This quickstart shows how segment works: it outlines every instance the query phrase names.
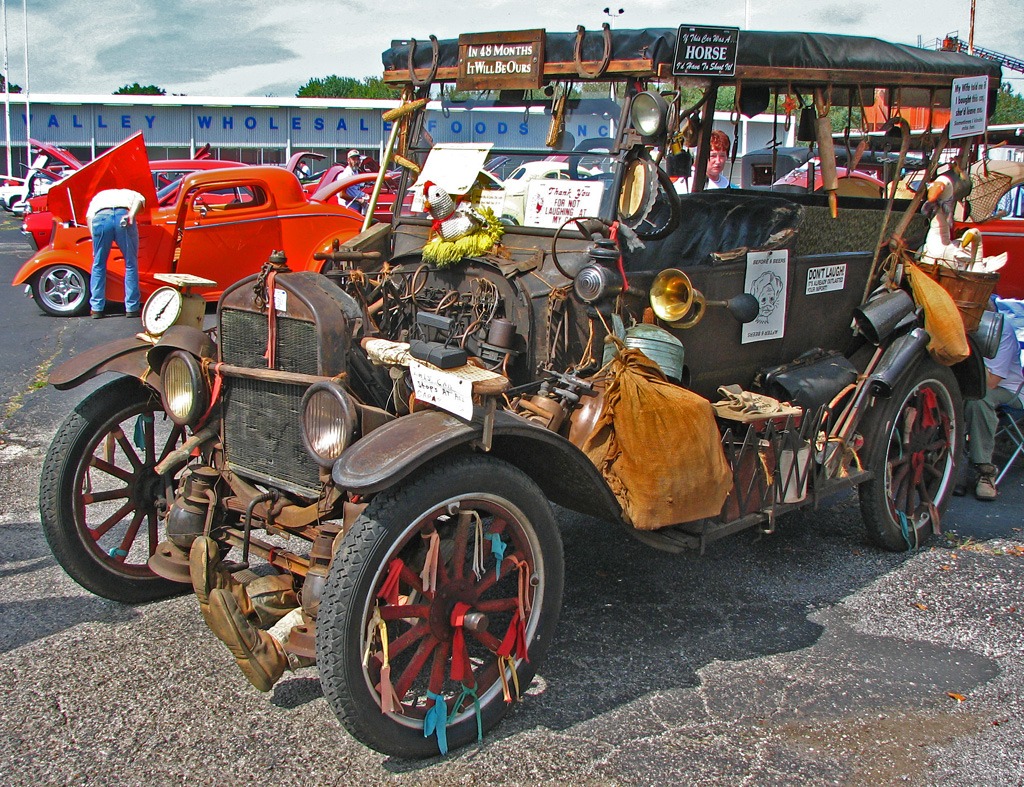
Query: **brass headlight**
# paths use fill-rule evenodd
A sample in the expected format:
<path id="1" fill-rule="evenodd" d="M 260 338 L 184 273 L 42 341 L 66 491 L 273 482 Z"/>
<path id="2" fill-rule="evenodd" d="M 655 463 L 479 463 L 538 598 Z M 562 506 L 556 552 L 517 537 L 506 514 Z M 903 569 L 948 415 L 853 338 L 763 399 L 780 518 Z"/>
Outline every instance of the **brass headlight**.
<path id="1" fill-rule="evenodd" d="M 169 353 L 161 368 L 162 396 L 163 407 L 173 422 L 180 426 L 194 426 L 203 415 L 208 405 L 208 391 L 198 360 L 193 356 L 180 350 Z"/>
<path id="2" fill-rule="evenodd" d="M 352 440 L 356 426 L 356 408 L 349 394 L 339 384 L 329 381 L 317 382 L 309 388 L 303 398 L 302 407 L 302 429 L 305 448 L 316 462 L 323 467 L 331 467 Z"/>
<path id="3" fill-rule="evenodd" d="M 633 127 L 641 136 L 652 137 L 660 135 L 665 127 L 668 109 L 668 105 L 662 94 L 652 91 L 646 91 L 636 95 L 632 100 L 630 112 Z"/>

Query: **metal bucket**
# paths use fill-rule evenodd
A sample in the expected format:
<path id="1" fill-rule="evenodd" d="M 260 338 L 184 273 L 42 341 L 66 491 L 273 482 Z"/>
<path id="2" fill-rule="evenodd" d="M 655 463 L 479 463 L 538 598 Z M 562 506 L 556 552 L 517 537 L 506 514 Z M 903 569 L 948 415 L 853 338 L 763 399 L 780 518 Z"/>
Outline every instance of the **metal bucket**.
<path id="1" fill-rule="evenodd" d="M 638 349 L 659 366 L 666 377 L 677 382 L 681 381 L 684 358 L 684 348 L 680 340 L 666 330 L 657 326 L 641 323 L 627 329 L 624 342 L 626 347 Z"/>
<path id="2" fill-rule="evenodd" d="M 914 311 L 915 305 L 911 296 L 903 290 L 896 290 L 882 294 L 854 310 L 854 316 L 859 330 L 870 342 L 876 345 L 883 343 L 906 316 Z"/>

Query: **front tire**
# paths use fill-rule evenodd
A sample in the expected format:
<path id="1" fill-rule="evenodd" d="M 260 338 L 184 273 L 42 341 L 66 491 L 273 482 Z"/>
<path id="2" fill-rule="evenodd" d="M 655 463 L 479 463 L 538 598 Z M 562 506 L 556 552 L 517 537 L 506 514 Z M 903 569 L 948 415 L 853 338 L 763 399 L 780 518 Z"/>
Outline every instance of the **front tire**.
<path id="1" fill-rule="evenodd" d="M 897 552 L 916 548 L 930 536 L 934 517 L 945 509 L 955 482 L 957 461 L 962 454 L 964 436 L 962 399 L 958 385 L 950 369 L 926 358 L 900 382 L 890 399 L 879 401 L 865 417 L 862 428 L 867 450 L 865 466 L 874 472 L 874 477 L 859 487 L 860 507 L 870 541 L 883 548 Z"/>
<path id="2" fill-rule="evenodd" d="M 545 656 L 559 617 L 564 576 L 561 540 L 550 505 L 534 482 L 521 471 L 489 456 L 470 455 L 447 460 L 394 489 L 377 495 L 343 541 L 333 561 L 317 619 L 317 659 L 323 691 L 337 717 L 354 737 L 380 752 L 402 758 L 437 756 L 440 742 L 434 735 L 425 738 L 424 721 L 437 696 L 443 697 L 447 743 L 453 748 L 467 744 L 497 724 L 508 710 L 501 676 L 515 695 L 511 669 L 496 656 L 504 639 L 521 631 L 527 658 L 511 654 L 519 685 L 524 692 Z M 397 700 L 394 712 L 382 713 L 383 624 L 387 633 L 391 681 Z M 437 589 L 425 589 L 422 574 L 434 531 L 438 534 Z M 463 691 L 465 686 L 476 691 L 480 713 Z M 456 622 L 460 613 L 467 615 L 460 632 Z M 525 613 L 520 629 L 516 620 L 523 605 Z M 500 575 L 496 557 L 504 549 Z"/>
<path id="3" fill-rule="evenodd" d="M 70 265 L 59 264 L 46 267 L 32 281 L 32 295 L 38 306 L 45 312 L 53 316 L 64 317 L 84 315 L 89 310 L 89 275 L 82 270 Z"/>
<path id="4" fill-rule="evenodd" d="M 161 539 L 162 523 L 160 509 L 166 501 L 164 481 L 152 471 L 156 464 L 184 441 L 184 431 L 164 417 L 158 395 L 135 378 L 121 377 L 96 390 L 75 408 L 58 430 L 45 457 L 40 483 L 40 509 L 43 531 L 57 561 L 76 582 L 97 595 L 123 603 L 140 603 L 175 595 L 188 586 L 162 578 L 151 571 L 147 563 Z"/>

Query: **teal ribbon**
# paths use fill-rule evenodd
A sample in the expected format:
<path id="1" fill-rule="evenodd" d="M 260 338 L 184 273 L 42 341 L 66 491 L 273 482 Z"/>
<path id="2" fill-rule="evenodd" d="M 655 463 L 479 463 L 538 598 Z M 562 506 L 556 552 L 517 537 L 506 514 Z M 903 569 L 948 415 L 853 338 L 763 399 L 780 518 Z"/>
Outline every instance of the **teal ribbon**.
<path id="1" fill-rule="evenodd" d="M 153 424 L 154 418 L 152 414 L 140 414 L 134 423 L 133 444 L 140 450 L 145 450 L 145 426 Z"/>
<path id="2" fill-rule="evenodd" d="M 902 534 L 907 544 L 909 550 L 914 550 L 914 545 L 910 539 L 909 521 L 904 512 L 899 510 L 896 512 L 900 523 Z"/>
<path id="3" fill-rule="evenodd" d="M 481 707 L 477 693 L 474 689 L 463 684 L 462 689 L 455 701 L 452 711 L 447 720 L 449 724 L 453 723 L 456 716 L 464 700 L 472 697 L 477 725 L 478 742 L 482 742 L 482 720 Z"/>
<path id="4" fill-rule="evenodd" d="M 496 580 L 500 580 L 500 571 L 502 562 L 503 562 L 507 546 L 501 539 L 500 534 L 495 534 L 489 533 L 485 535 L 491 542 L 491 550 L 496 560 Z"/>
<path id="5" fill-rule="evenodd" d="M 108 555 L 113 558 L 114 557 L 127 557 L 128 552 L 122 549 L 114 547 L 116 548 L 112 548 L 108 551 Z"/>
<path id="6" fill-rule="evenodd" d="M 446 755 L 448 751 L 446 728 L 448 720 L 445 702 L 443 696 L 427 690 L 427 697 L 434 700 L 433 706 L 428 709 L 424 717 L 424 737 L 429 737 L 433 734 L 436 734 L 440 755 Z"/>

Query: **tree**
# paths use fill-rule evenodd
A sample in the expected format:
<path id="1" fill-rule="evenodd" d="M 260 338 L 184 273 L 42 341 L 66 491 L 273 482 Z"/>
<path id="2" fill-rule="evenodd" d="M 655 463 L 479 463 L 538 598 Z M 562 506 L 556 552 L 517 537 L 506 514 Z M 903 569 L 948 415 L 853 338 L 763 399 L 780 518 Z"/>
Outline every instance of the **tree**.
<path id="1" fill-rule="evenodd" d="M 127 84 L 114 91 L 114 95 L 166 95 L 166 90 L 155 85 L 142 85 L 137 81 L 131 84 Z"/>
<path id="2" fill-rule="evenodd" d="M 1024 123 L 1024 96 L 1014 93 L 1012 86 L 1009 82 L 1002 82 L 998 91 L 995 111 L 989 122 L 993 125 Z"/>
<path id="3" fill-rule="evenodd" d="M 22 93 L 22 88 L 16 84 L 12 83 L 10 87 L 10 93 Z M 4 79 L 2 75 L 0 75 L 0 92 L 4 92 L 4 87 L 5 83 Z"/>
<path id="4" fill-rule="evenodd" d="M 387 86 L 380 77 L 368 76 L 361 79 L 350 77 L 340 77 L 336 75 L 331 75 L 323 78 L 312 78 L 296 92 L 296 96 L 306 98 L 354 98 L 377 99 L 395 99 L 399 97 L 399 91 Z"/>

